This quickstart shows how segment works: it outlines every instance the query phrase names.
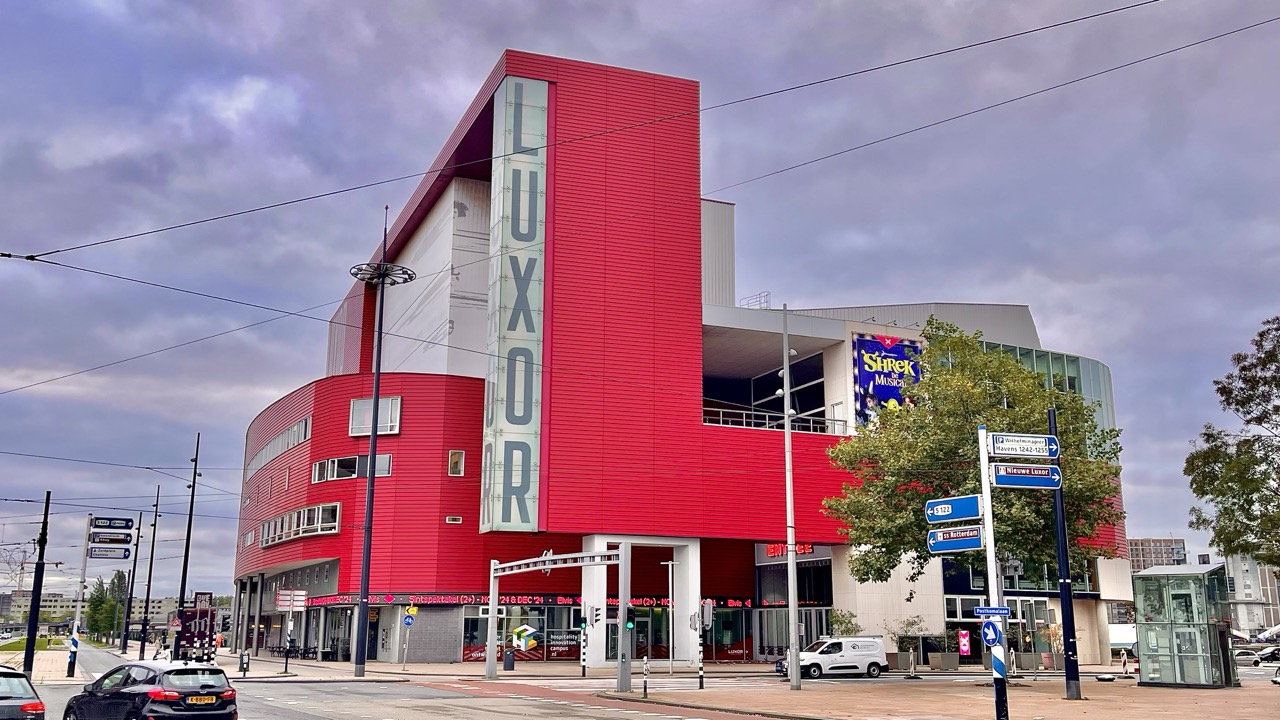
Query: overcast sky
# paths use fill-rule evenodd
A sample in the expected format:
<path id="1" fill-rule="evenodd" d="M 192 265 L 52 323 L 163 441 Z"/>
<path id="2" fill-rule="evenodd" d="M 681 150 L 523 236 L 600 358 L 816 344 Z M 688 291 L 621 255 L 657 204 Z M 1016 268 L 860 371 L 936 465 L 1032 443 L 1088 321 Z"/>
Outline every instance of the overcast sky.
<path id="1" fill-rule="evenodd" d="M 0 3 L 0 251 L 27 254 L 137 232 L 424 170 L 504 48 L 523 49 L 697 79 L 705 106 L 1112 8 L 1125 0 L 1018 3 L 968 0 L 645 2 L 163 2 Z M 1112 367 L 1119 424 L 1124 428 L 1124 490 L 1130 536 L 1188 537 L 1192 553 L 1206 550 L 1205 538 L 1185 529 L 1191 497 L 1180 469 L 1190 440 L 1205 421 L 1225 423 L 1210 385 L 1276 307 L 1280 267 L 1280 97 L 1273 91 L 1280 21 L 1074 86 L 714 195 L 737 204 L 738 295 L 765 291 L 795 307 L 933 301 L 1030 304 L 1045 346 L 1098 358 Z M 325 324 L 289 318 L 174 351 L 0 396 L 0 450 L 188 470 L 196 432 L 203 434 L 191 588 L 228 592 L 244 431 L 252 417 L 275 398 L 323 373 Z M 1278 15 L 1272 2 L 1164 0 L 1153 5 L 981 48 L 706 113 L 701 118 L 704 192 Z M 56 256 L 60 261 L 292 310 L 337 301 L 351 285 L 346 268 L 366 259 L 380 236 L 383 204 L 399 210 L 415 183 L 409 181 Z M 0 391 L 273 317 L 271 313 L 18 260 L 0 260 Z M 54 492 L 56 505 L 48 559 L 66 563 L 50 575 L 58 590 L 78 571 L 84 512 L 91 508 L 148 508 L 158 483 L 162 489 L 156 593 L 176 593 L 185 518 L 185 482 L 153 472 L 1 456 L 0 544 L 33 538 L 38 506 L 11 502 Z M 90 577 L 118 567 L 95 560 Z"/>

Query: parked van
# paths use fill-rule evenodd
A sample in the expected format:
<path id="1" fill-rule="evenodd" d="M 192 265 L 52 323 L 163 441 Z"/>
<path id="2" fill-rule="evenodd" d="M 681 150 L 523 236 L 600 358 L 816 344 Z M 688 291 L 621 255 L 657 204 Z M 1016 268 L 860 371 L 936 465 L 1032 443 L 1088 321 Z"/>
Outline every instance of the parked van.
<path id="1" fill-rule="evenodd" d="M 819 678 L 826 674 L 850 673 L 873 678 L 879 677 L 888 667 L 886 652 L 882 636 L 832 636 L 822 638 L 801 651 L 799 655 L 800 668 L 804 676 L 811 678 Z M 787 674 L 787 665 L 785 661 L 776 665 L 782 674 Z"/>

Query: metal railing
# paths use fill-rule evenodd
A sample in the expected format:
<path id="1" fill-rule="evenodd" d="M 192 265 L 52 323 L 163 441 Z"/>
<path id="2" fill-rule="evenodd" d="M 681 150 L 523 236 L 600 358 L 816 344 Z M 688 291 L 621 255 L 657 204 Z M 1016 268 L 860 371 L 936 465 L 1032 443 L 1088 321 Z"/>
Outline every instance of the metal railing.
<path id="1" fill-rule="evenodd" d="M 703 423 L 717 425 L 765 429 L 782 430 L 784 425 L 784 417 L 782 413 L 748 410 L 713 408 L 703 407 Z M 848 435 L 848 421 L 809 416 L 794 416 L 791 421 L 792 431 L 839 435 Z"/>

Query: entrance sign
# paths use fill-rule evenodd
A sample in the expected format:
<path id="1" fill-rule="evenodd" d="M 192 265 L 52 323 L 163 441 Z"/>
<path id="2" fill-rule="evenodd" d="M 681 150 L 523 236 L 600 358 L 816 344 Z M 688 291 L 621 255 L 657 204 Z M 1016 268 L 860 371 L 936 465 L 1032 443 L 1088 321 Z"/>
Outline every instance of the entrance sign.
<path id="1" fill-rule="evenodd" d="M 930 552 L 937 554 L 978 550 L 983 548 L 983 534 L 981 526 L 964 526 L 960 527 L 930 530 L 927 537 L 927 542 Z"/>
<path id="2" fill-rule="evenodd" d="M 508 75 L 497 88 L 493 100 L 491 231 L 489 247 L 487 366 L 485 377 L 485 407 L 481 477 L 480 531 L 539 531 L 540 443 L 544 313 L 543 292 L 545 265 L 548 120 L 549 83 Z"/>
<path id="3" fill-rule="evenodd" d="M 963 496 L 944 498 L 926 501 L 925 512 L 927 523 L 938 523 L 981 519 L 981 509 L 980 496 L 976 495 Z"/>
<path id="4" fill-rule="evenodd" d="M 1051 435 L 1038 435 L 999 433 L 991 433 L 989 437 L 990 451 L 993 456 L 1002 457 L 1019 457 L 1049 459 L 1056 459 L 1059 454 L 1059 445 L 1056 437 Z"/>
<path id="5" fill-rule="evenodd" d="M 992 479 L 995 487 L 1056 490 L 1062 487 L 1062 474 L 1060 468 L 1050 465 L 995 463 L 991 465 L 993 475 Z"/>

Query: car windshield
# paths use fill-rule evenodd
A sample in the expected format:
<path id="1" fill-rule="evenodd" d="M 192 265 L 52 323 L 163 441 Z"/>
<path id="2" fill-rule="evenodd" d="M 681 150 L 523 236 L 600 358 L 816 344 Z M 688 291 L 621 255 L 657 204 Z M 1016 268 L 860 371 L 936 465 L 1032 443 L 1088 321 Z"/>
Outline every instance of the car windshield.
<path id="1" fill-rule="evenodd" d="M 819 651 L 826 645 L 827 641 L 816 641 L 809 646 L 804 649 L 804 652 L 811 652 L 815 653 Z"/>
<path id="2" fill-rule="evenodd" d="M 165 687 L 177 690 L 219 690 L 228 687 L 227 678 L 223 671 L 219 669 L 193 667 L 170 671 L 165 674 L 163 683 Z"/>
<path id="3" fill-rule="evenodd" d="M 25 676 L 19 673 L 15 675 L 6 673 L 0 676 L 0 697 L 7 699 L 13 699 L 18 698 L 23 699 L 36 698 L 37 696 L 34 690 Z"/>

